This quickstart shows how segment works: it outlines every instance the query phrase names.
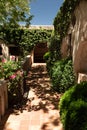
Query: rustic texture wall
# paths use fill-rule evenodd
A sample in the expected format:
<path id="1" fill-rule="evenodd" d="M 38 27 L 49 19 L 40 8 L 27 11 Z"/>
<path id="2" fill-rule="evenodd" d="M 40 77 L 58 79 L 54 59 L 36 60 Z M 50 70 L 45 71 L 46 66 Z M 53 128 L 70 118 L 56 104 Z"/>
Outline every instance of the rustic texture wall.
<path id="1" fill-rule="evenodd" d="M 82 0 L 78 6 L 76 8 L 74 12 L 76 18 L 76 22 L 72 32 L 72 41 L 71 41 L 73 45 L 73 57 L 74 69 L 76 73 L 83 72 L 81 73 L 86 72 L 87 72 L 87 1 L 83 0 Z"/>
<path id="2" fill-rule="evenodd" d="M 71 51 L 73 59 L 73 62 L 74 70 L 77 76 L 79 72 L 80 73 L 87 73 L 87 2 L 86 0 L 82 0 L 76 8 L 73 13 L 73 15 L 75 18 L 74 25 L 70 25 L 70 26 L 68 30 L 67 35 L 62 41 L 61 51 L 63 58 L 67 56 L 68 54 L 69 56 L 69 50 L 71 45 Z"/>
<path id="3" fill-rule="evenodd" d="M 68 45 L 70 45 L 69 36 L 68 34 L 64 39 L 63 37 L 61 48 L 61 54 L 62 58 L 65 58 L 70 55 L 69 52 L 70 52 L 69 49 L 70 46 Z"/>
<path id="4" fill-rule="evenodd" d="M 80 83 L 84 81 L 87 81 L 87 74 L 79 73 L 78 76 L 78 83 Z"/>
<path id="5" fill-rule="evenodd" d="M 7 46 L 5 45 L 7 44 L 1 44 L 2 49 L 2 53 L 5 58 L 8 58 L 9 56 L 9 50 Z"/>

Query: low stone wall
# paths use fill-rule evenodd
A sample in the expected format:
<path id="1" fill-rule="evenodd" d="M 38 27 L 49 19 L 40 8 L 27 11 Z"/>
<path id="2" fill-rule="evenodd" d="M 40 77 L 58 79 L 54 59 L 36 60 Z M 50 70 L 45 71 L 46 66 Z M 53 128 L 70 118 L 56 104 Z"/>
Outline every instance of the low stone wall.
<path id="1" fill-rule="evenodd" d="M 78 76 L 78 83 L 82 82 L 83 81 L 87 81 L 87 74 L 81 73 L 79 73 Z"/>
<path id="2" fill-rule="evenodd" d="M 7 85 L 6 81 L 2 80 L 0 80 L 0 122 L 1 120 L 1 119 L 4 115 L 6 111 L 6 110 L 8 107 L 8 95 L 7 91 L 8 93 L 7 89 Z"/>

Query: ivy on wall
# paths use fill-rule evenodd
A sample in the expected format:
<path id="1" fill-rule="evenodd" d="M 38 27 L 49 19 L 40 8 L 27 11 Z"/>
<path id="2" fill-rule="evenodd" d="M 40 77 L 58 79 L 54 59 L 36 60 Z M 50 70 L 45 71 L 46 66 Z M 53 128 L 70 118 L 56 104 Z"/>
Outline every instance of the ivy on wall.
<path id="1" fill-rule="evenodd" d="M 12 44 L 20 47 L 22 51 L 30 52 L 37 43 L 45 43 L 49 41 L 51 36 L 52 30 L 40 29 L 31 29 L 25 28 L 27 29 L 19 28 L 8 28 L 6 29 L 2 27 L 1 29 L 0 27 L 0 39 L 2 39 L 9 45 L 10 43 L 10 45 Z"/>
<path id="2" fill-rule="evenodd" d="M 62 40 L 67 34 L 70 24 L 72 24 L 74 26 L 76 18 L 75 17 L 74 13 L 73 13 L 76 7 L 79 3 L 81 0 L 64 0 L 64 1 L 54 20 L 54 33 L 52 37 L 51 36 L 50 49 L 49 47 L 51 54 L 52 52 L 53 57 L 50 58 L 52 63 L 52 61 L 60 60 L 62 58 L 61 55 L 61 51 L 60 51 Z M 56 47 L 53 47 L 54 46 Z"/>
<path id="3" fill-rule="evenodd" d="M 74 13 L 73 13 L 76 7 L 79 3 L 81 0 L 64 0 L 64 1 L 54 20 L 54 35 L 51 39 L 50 46 L 50 48 L 54 47 L 52 46 L 55 45 L 54 52 L 53 50 L 49 50 L 52 52 L 50 53 L 55 53 L 55 59 L 54 61 L 61 59 L 61 53 L 60 51 L 62 40 L 67 34 L 70 24 L 72 23 L 72 25 L 74 24 L 75 20 L 75 18 Z M 52 61 L 54 58 L 53 56 L 53 59 L 51 58 Z"/>
<path id="4" fill-rule="evenodd" d="M 60 8 L 60 9 L 57 14 L 54 20 L 54 24 L 55 34 L 60 35 L 60 42 L 62 39 L 66 34 L 69 26 L 72 21 L 73 23 L 72 19 L 73 20 L 72 16 L 74 16 L 72 14 L 75 8 L 79 3 L 81 0 L 65 0 L 61 7 Z"/>

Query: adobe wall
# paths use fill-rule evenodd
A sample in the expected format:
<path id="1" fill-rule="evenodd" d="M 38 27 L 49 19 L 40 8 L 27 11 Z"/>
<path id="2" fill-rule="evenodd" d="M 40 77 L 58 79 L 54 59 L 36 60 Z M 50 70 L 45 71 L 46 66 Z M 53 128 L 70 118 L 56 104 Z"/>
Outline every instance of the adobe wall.
<path id="1" fill-rule="evenodd" d="M 82 0 L 75 10 L 74 13 L 76 18 L 76 22 L 72 32 L 72 36 L 73 52 L 73 57 L 74 69 L 77 74 L 80 72 L 83 73 L 87 73 L 87 1 L 83 0 Z"/>
<path id="2" fill-rule="evenodd" d="M 70 39 L 68 34 L 67 36 L 63 38 L 61 48 L 61 54 L 62 58 L 67 58 L 65 57 L 69 56 L 73 54 L 69 54 L 73 52 L 70 52 L 70 48 L 72 51 L 72 48 L 70 44 Z"/>
<path id="3" fill-rule="evenodd" d="M 62 56 L 63 58 L 67 56 L 68 54 L 69 56 L 69 47 L 71 43 L 72 54 L 73 60 L 73 62 L 74 70 L 77 76 L 79 72 L 80 73 L 87 73 L 87 1 L 83 0 L 82 0 L 78 6 L 76 8 L 74 12 L 75 18 L 76 18 L 75 25 L 73 26 L 70 25 L 67 35 L 64 39 L 63 37 L 61 49 Z M 69 36 L 71 35 L 71 40 Z"/>
<path id="4" fill-rule="evenodd" d="M 7 47 L 5 43 L 2 43 L 0 42 L 2 49 L 2 53 L 5 58 L 8 58 L 9 56 L 9 52 L 8 45 Z"/>

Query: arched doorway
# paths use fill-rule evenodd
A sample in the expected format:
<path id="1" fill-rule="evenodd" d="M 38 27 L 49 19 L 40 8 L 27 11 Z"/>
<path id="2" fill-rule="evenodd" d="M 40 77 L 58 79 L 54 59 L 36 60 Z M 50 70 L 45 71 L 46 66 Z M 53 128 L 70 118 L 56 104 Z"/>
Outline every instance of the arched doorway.
<path id="1" fill-rule="evenodd" d="M 44 54 L 48 51 L 47 43 L 40 43 L 36 44 L 36 45 L 34 49 L 34 63 L 44 63 L 45 62 L 43 58 Z"/>

